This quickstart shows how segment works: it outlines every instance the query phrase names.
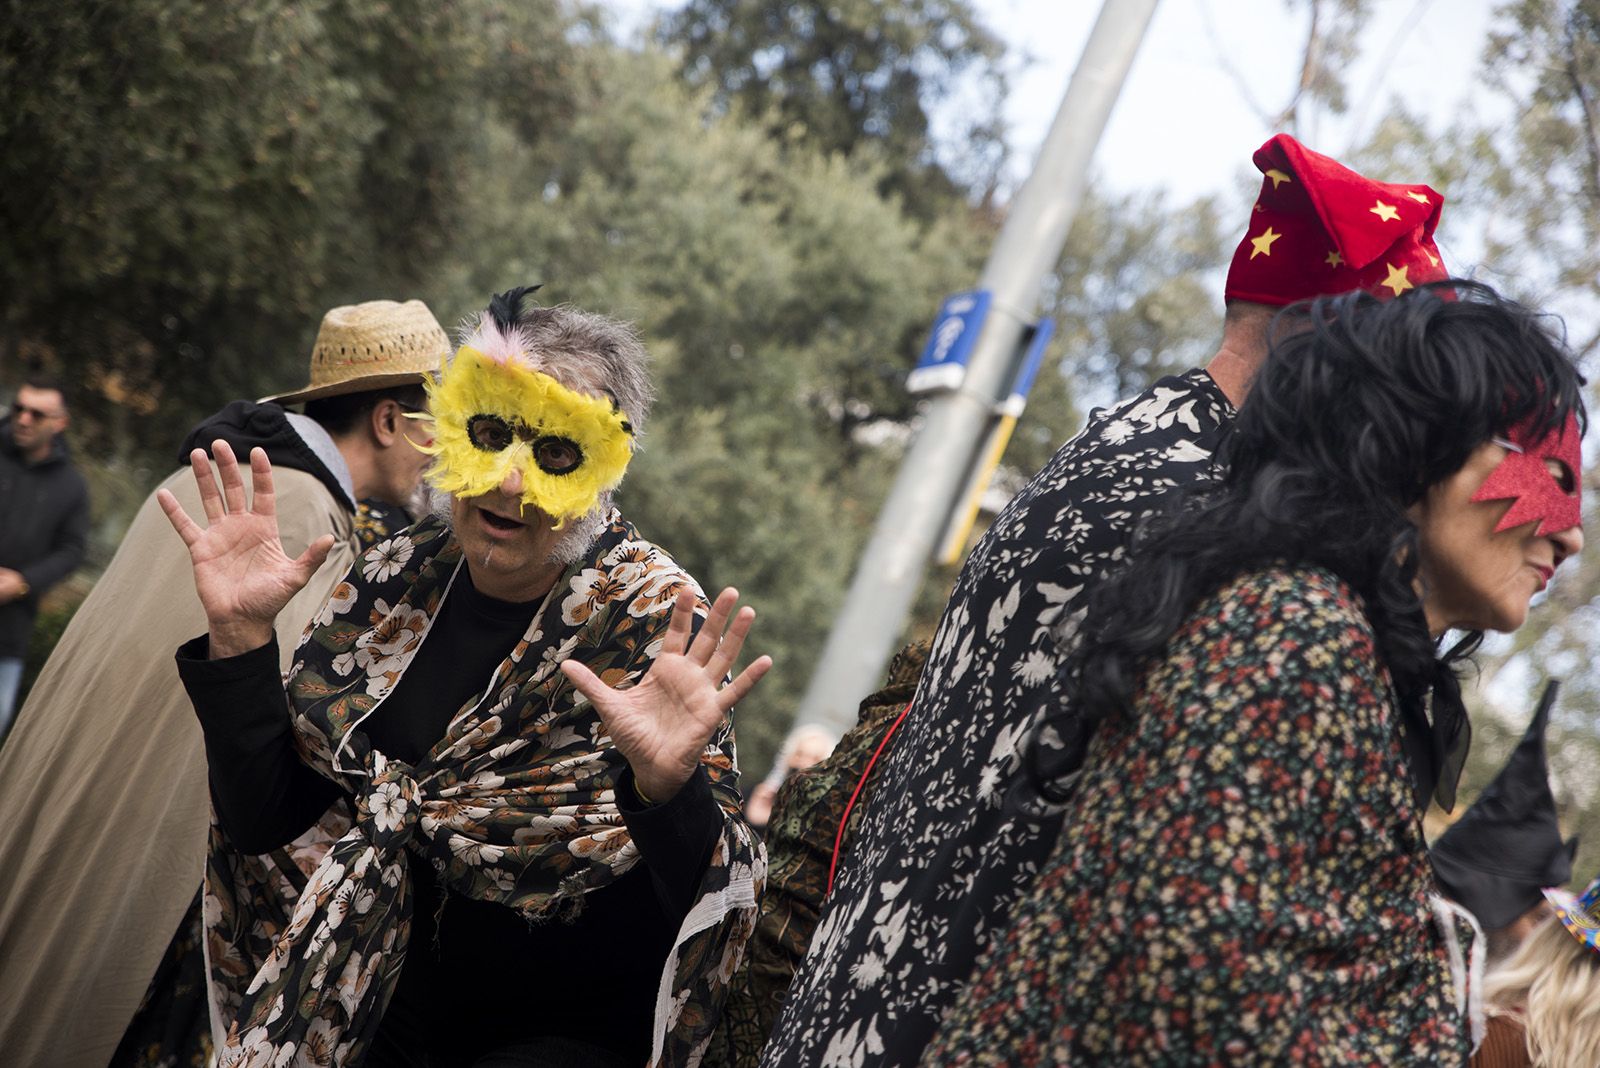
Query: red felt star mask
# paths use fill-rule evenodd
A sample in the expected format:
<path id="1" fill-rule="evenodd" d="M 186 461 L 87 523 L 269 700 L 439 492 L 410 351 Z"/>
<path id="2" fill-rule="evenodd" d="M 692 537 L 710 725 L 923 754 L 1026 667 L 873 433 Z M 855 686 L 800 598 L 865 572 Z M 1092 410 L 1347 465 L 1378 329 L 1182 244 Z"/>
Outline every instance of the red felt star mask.
<path id="1" fill-rule="evenodd" d="M 1513 498 L 1515 502 L 1497 524 L 1496 533 L 1538 520 L 1538 536 L 1555 534 L 1581 525 L 1581 454 L 1577 421 L 1573 414 L 1558 433 L 1551 433 L 1534 442 L 1527 421 L 1507 431 L 1510 440 L 1495 438 L 1495 442 L 1508 449 L 1508 454 L 1473 495 L 1473 502 Z M 1546 464 L 1554 459 L 1565 466 L 1572 490 L 1568 492 Z"/>

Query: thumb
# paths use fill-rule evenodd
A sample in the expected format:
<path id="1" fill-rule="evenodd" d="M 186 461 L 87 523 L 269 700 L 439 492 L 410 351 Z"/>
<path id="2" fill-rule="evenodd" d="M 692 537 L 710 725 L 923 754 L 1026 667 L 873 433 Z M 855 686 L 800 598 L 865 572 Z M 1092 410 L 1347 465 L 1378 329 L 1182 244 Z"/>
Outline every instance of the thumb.
<path id="1" fill-rule="evenodd" d="M 598 712 L 604 713 L 606 705 L 613 691 L 590 668 L 570 658 L 560 663 L 560 669 L 581 695 L 589 701 Z"/>
<path id="2" fill-rule="evenodd" d="M 303 584 L 307 583 L 326 560 L 335 542 L 334 536 L 326 533 L 309 545 L 303 553 L 293 562 Z"/>

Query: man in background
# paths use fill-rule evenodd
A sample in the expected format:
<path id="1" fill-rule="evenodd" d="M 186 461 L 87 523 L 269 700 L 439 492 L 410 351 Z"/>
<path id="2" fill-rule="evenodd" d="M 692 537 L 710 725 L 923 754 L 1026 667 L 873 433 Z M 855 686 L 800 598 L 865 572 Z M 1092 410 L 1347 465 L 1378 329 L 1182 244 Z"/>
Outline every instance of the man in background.
<path id="1" fill-rule="evenodd" d="M 0 751 L 0 810 L 12 815 L 0 829 L 0 989 L 17 993 L 0 1001 L 0 1044 L 8 1063 L 85 1068 L 109 1063 L 170 945 L 180 942 L 202 878 L 209 822 L 207 767 L 199 726 L 177 676 L 172 649 L 207 625 L 194 590 L 188 550 L 173 533 L 152 492 L 143 504 L 115 557 L 69 625 L 21 710 L 12 742 Z M 446 334 L 422 302 L 376 301 L 330 311 L 322 322 L 312 356 L 309 386 L 264 402 L 234 401 L 187 433 L 176 453 L 181 467 L 162 483 L 191 510 L 201 509 L 187 461 L 190 450 L 224 439 L 240 457 L 259 445 L 273 462 L 277 511 L 285 550 L 297 554 L 325 533 L 337 538 L 327 561 L 278 619 L 285 667 L 304 627 L 357 558 L 357 504 L 367 498 L 400 506 L 413 502 L 428 458 L 411 443 L 427 441 L 425 429 L 407 416 L 424 408 L 423 377 L 439 369 L 450 348 Z M 304 402 L 305 415 L 284 410 Z"/>
<path id="2" fill-rule="evenodd" d="M 12 404 L 10 416 L 0 428 L 0 742 L 4 739 L 13 715 L 32 627 L 42 594 L 81 565 L 86 547 L 89 517 L 87 486 L 69 458 L 64 435 L 69 419 L 64 392 L 57 380 L 35 373 L 23 381 Z"/>

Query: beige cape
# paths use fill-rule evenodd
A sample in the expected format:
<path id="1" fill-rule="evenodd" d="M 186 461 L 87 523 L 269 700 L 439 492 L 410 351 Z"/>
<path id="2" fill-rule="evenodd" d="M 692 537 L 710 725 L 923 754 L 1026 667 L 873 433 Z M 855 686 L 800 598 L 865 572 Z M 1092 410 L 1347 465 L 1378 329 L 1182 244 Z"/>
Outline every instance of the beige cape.
<path id="1" fill-rule="evenodd" d="M 0 755 L 0 964 L 0 1044 L 6 1063 L 41 1068 L 97 1068 L 108 1063 L 202 878 L 209 820 L 206 762 L 200 728 L 175 670 L 175 648 L 206 630 L 186 551 L 152 494 L 144 503 L 109 567 L 71 622 L 22 708 Z M 297 555 L 318 536 L 331 532 L 338 538 L 326 563 L 279 617 L 278 638 L 285 668 L 304 627 L 355 559 L 352 515 L 315 475 L 280 467 L 274 471 L 281 536 L 288 554 Z M 191 515 L 203 516 L 191 474 L 185 467 L 165 481 Z"/>

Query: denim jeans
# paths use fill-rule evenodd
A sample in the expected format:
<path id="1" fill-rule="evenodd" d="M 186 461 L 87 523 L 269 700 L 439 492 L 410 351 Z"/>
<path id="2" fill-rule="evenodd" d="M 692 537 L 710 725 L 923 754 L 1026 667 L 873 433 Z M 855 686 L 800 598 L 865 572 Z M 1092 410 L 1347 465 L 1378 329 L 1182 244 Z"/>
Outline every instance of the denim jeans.
<path id="1" fill-rule="evenodd" d="M 23 672 L 24 660 L 20 657 L 0 657 L 0 742 L 7 734 L 15 710 L 16 698 Z"/>

